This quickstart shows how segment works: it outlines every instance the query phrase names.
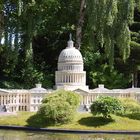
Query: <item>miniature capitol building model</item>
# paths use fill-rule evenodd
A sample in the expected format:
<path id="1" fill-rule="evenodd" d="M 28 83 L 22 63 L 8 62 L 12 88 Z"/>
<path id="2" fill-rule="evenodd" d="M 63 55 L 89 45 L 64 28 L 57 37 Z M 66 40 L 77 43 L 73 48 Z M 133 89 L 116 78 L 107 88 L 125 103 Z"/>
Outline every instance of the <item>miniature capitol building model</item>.
<path id="1" fill-rule="evenodd" d="M 70 90 L 74 92 L 81 95 L 80 111 L 83 111 L 83 108 L 89 108 L 93 101 L 97 99 L 100 96 L 109 96 L 125 98 L 131 98 L 136 99 L 139 103 L 140 101 L 140 88 L 136 88 L 120 89 L 113 89 L 111 90 L 104 87 L 104 85 L 99 85 L 98 88 L 93 89 L 89 89 L 86 85 L 86 73 L 83 69 L 83 59 L 81 54 L 79 50 L 74 47 L 74 43 L 70 36 L 70 40 L 68 42 L 67 46 L 60 54 L 58 60 L 58 68 L 56 72 L 55 73 L 55 84 L 54 89 L 46 89 L 42 88 L 41 84 L 36 84 L 36 87 L 28 90 L 24 89 L 0 89 L 0 112 L 6 112 L 29 111 L 34 112 L 38 111 L 40 105 L 42 100 L 46 95 L 51 94 L 56 90 L 59 89 Z"/>

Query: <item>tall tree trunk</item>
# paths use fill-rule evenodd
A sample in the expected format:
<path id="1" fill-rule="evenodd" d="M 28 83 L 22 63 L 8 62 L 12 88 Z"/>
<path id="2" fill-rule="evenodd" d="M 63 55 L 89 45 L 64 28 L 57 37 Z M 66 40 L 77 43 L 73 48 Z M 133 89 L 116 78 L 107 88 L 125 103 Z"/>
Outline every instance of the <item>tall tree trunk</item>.
<path id="1" fill-rule="evenodd" d="M 4 12 L 0 11 L 0 43 L 1 45 L 2 36 L 4 28 L 4 20 L 3 13 Z"/>
<path id="2" fill-rule="evenodd" d="M 80 50 L 81 45 L 82 33 L 82 29 L 84 22 L 85 12 L 86 4 L 86 0 L 81 0 L 80 8 L 79 17 L 78 23 L 76 29 L 76 42 L 75 47 Z"/>
<path id="3" fill-rule="evenodd" d="M 134 87 L 137 87 L 138 83 L 138 77 L 137 79 L 138 75 L 137 71 L 135 71 L 134 74 Z"/>
<path id="4" fill-rule="evenodd" d="M 17 15 L 18 15 L 17 19 L 17 23 L 15 33 L 14 46 L 15 44 L 15 52 L 18 52 L 19 44 L 19 33 L 20 23 L 20 19 L 22 8 L 21 4 L 22 6 L 22 1 L 20 0 L 18 0 L 17 5 Z"/>

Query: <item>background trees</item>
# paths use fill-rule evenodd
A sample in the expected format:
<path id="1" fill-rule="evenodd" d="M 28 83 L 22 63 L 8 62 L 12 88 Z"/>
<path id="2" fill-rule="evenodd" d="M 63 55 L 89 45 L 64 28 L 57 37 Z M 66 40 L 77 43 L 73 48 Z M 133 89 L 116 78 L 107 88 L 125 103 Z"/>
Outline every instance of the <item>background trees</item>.
<path id="1" fill-rule="evenodd" d="M 56 69 L 57 59 L 61 50 L 66 47 L 68 36 L 70 32 L 73 34 L 73 38 L 76 43 L 76 47 L 80 49 L 84 57 L 85 65 L 85 69 L 87 72 L 87 82 L 92 88 L 96 86 L 100 83 L 105 84 L 110 88 L 116 88 L 127 87 L 131 85 L 131 73 L 134 73 L 134 77 L 135 85 L 139 85 L 138 78 L 139 80 L 139 58 L 138 54 L 139 50 L 139 16 L 140 4 L 138 0 L 130 0 L 126 1 L 122 0 L 103 0 L 99 1 L 93 0 L 55 0 L 51 1 L 45 0 L 11 0 L 3 1 L 0 2 L 0 68 L 0 86 L 7 88 L 30 88 L 37 82 L 42 82 L 45 87 L 52 87 L 54 83 L 54 72 Z M 116 82 L 112 85 L 111 79 Z M 133 68 L 129 67 L 133 64 Z M 130 55 L 129 59 L 126 58 Z M 134 16 L 134 22 L 132 21 Z M 109 78 L 111 74 L 112 78 Z"/>

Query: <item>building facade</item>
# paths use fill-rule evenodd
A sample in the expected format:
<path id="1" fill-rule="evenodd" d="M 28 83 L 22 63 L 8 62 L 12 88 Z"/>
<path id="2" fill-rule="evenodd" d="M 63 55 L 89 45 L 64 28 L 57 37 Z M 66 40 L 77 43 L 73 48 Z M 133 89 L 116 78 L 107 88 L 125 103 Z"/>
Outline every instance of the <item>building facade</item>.
<path id="1" fill-rule="evenodd" d="M 99 87 L 94 89 L 89 89 L 87 85 L 86 84 L 86 72 L 82 69 L 84 68 L 83 59 L 81 54 L 79 50 L 78 50 L 74 47 L 73 42 L 70 37 L 70 39 L 68 42 L 67 47 L 63 50 L 62 51 L 59 56 L 58 61 L 57 71 L 55 73 L 55 84 L 54 89 L 45 89 L 41 87 L 41 84 L 36 84 L 36 87 L 32 89 L 28 90 L 22 89 L 0 89 L 0 111 L 14 112 L 21 111 L 29 111 L 34 112 L 38 111 L 40 105 L 43 98 L 49 94 L 51 94 L 56 90 L 61 89 L 74 91 L 76 94 L 80 94 L 82 98 L 81 101 L 80 106 L 82 107 L 86 106 L 88 108 L 94 100 L 98 97 L 102 95 L 103 96 L 109 96 L 125 98 L 131 98 L 136 99 L 139 103 L 140 101 L 140 88 L 136 88 L 120 89 L 113 89 L 111 90 L 104 87 L 104 85 L 99 85 Z"/>

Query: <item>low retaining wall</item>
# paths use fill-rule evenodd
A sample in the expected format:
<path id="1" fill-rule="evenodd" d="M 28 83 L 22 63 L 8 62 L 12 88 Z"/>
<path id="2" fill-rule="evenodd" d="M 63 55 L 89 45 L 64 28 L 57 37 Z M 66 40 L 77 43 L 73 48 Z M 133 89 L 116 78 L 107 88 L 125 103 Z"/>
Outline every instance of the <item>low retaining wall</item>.
<path id="1" fill-rule="evenodd" d="M 26 131 L 24 130 L 28 131 L 26 130 L 31 131 L 43 131 L 47 132 L 60 133 L 80 133 L 85 134 L 90 133 L 88 134 L 93 133 L 91 134 L 95 133 L 110 134 L 127 134 L 140 135 L 140 131 L 128 131 L 122 130 L 124 131 L 118 130 L 110 130 L 112 131 L 104 130 L 79 130 L 63 129 L 59 129 L 43 128 L 37 128 L 31 127 L 15 126 L 0 126 L 0 129 L 16 130 L 22 130 Z"/>

